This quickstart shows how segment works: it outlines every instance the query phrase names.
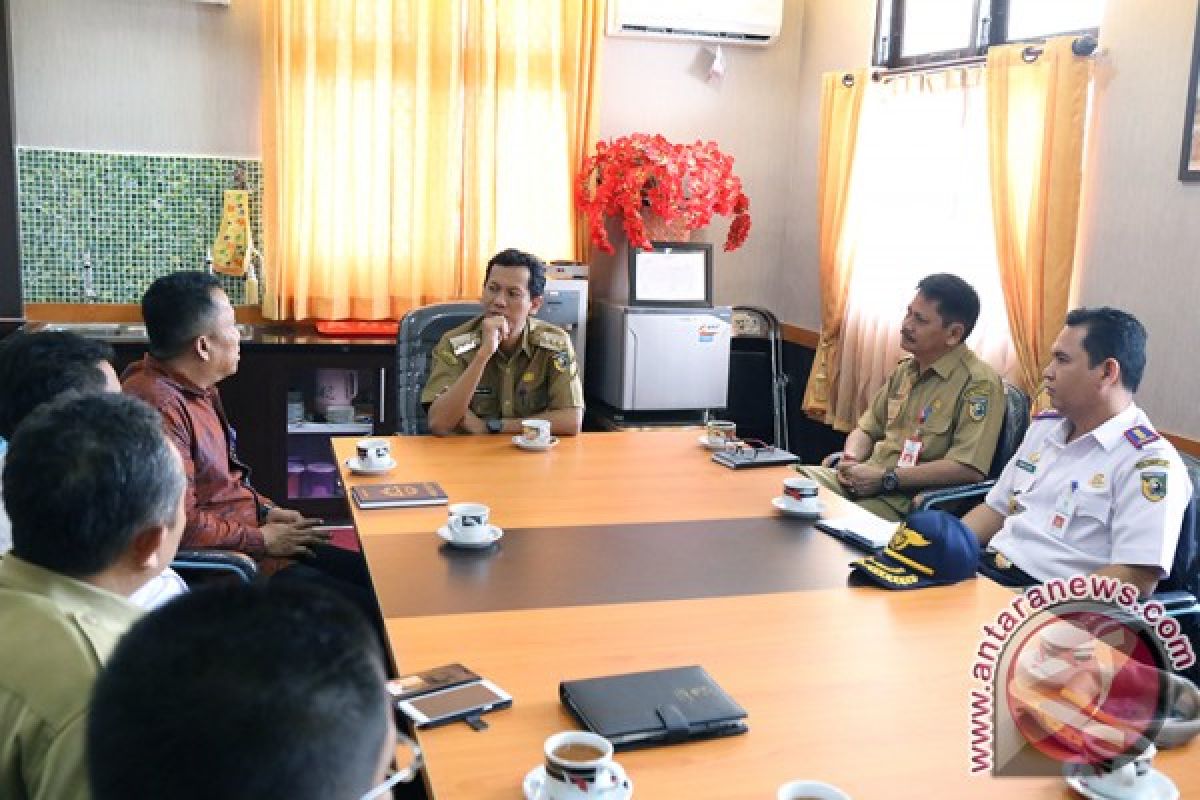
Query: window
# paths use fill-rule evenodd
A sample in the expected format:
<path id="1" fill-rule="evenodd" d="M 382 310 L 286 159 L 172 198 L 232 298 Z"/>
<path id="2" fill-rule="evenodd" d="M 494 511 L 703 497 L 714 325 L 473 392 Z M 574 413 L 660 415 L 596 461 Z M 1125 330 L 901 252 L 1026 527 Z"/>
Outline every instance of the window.
<path id="1" fill-rule="evenodd" d="M 876 38 L 873 62 L 878 67 L 895 68 L 984 56 L 989 45 L 1040 39 L 1058 34 L 1097 32 L 1102 18 L 1105 0 L 878 0 Z"/>

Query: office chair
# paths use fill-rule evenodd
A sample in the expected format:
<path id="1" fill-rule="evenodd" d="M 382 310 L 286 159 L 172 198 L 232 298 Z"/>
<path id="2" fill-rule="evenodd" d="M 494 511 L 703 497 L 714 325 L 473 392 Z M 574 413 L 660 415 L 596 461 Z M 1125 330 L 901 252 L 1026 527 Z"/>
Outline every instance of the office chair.
<path id="1" fill-rule="evenodd" d="M 478 303 L 436 303 L 412 310 L 403 317 L 397 333 L 396 358 L 396 407 L 397 433 L 403 435 L 429 434 L 429 428 L 425 410 L 419 400 L 430 371 L 430 357 L 433 349 L 447 331 L 482 313 L 482 306 Z"/>
<path id="2" fill-rule="evenodd" d="M 788 432 L 786 390 L 788 378 L 783 369 L 781 328 L 776 317 L 766 309 L 748 306 L 736 306 L 733 310 L 733 334 L 730 353 L 728 403 L 722 416 L 737 423 L 739 437 L 758 439 L 788 451 Z"/>
<path id="3" fill-rule="evenodd" d="M 214 549 L 180 549 L 171 565 L 189 585 L 212 577 L 223 576 L 231 577 L 251 584 L 258 575 L 258 567 L 255 561 L 247 555 L 237 551 Z"/>
<path id="4" fill-rule="evenodd" d="M 1022 390 L 1004 381 L 1005 399 L 1005 413 L 994 456 L 985 480 L 969 484 L 926 490 L 915 496 L 912 511 L 936 509 L 947 511 L 964 513 L 983 499 L 1007 464 L 1016 453 L 1028 428 L 1030 420 L 1030 400 Z"/>

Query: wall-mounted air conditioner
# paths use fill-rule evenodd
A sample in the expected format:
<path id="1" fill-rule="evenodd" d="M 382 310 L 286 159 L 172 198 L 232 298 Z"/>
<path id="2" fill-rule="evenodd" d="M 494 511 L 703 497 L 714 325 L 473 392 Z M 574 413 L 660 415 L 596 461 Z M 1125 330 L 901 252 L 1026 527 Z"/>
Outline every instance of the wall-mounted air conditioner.
<path id="1" fill-rule="evenodd" d="M 608 0 L 608 35 L 710 41 L 726 44 L 767 45 L 778 36 L 782 25 L 784 0 Z"/>

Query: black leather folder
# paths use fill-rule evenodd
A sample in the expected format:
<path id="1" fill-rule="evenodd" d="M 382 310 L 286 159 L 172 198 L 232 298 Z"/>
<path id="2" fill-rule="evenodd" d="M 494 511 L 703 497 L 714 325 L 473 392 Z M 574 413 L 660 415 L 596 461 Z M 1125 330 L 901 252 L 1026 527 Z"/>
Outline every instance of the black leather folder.
<path id="1" fill-rule="evenodd" d="M 743 733 L 747 731 L 745 711 L 698 665 L 651 671 L 560 682 L 560 696 L 564 704 L 587 729 L 605 737 L 619 750 L 681 742 Z"/>

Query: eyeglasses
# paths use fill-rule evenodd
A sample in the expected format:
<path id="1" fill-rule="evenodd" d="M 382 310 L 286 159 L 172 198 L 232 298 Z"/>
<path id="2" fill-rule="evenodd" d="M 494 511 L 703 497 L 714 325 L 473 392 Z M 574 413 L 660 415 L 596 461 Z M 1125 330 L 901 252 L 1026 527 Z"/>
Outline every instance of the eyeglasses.
<path id="1" fill-rule="evenodd" d="M 758 439 L 747 438 L 738 441 L 733 444 L 731 448 L 735 456 L 752 460 L 756 459 L 759 452 L 769 453 L 775 450 L 774 446 Z"/>
<path id="2" fill-rule="evenodd" d="M 423 761 L 422 752 L 418 744 L 403 733 L 396 732 L 397 747 L 404 746 L 411 750 L 412 754 L 409 764 L 403 768 L 390 770 L 383 781 L 363 795 L 359 800 L 376 800 L 381 797 L 390 796 L 392 789 L 398 784 L 412 781 L 422 766 Z"/>

